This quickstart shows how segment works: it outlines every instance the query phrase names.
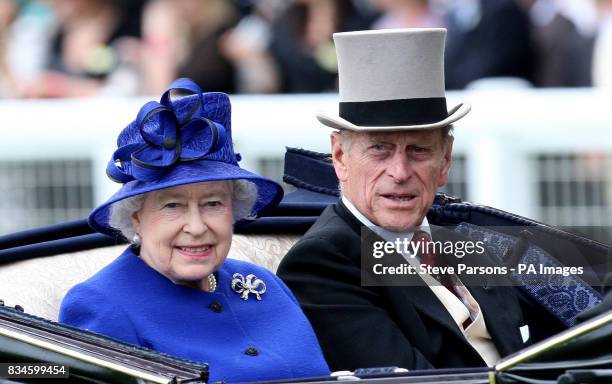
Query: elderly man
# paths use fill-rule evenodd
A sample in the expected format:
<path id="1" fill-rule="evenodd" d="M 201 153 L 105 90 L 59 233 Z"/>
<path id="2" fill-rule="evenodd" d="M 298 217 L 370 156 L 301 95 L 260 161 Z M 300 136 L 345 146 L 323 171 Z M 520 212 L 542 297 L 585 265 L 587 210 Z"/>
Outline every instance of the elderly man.
<path id="1" fill-rule="evenodd" d="M 435 241 L 443 237 L 455 241 L 463 239 L 452 232 L 431 229 L 425 217 L 433 202 L 437 188 L 443 186 L 448 179 L 453 143 L 450 125 L 469 112 L 468 104 L 461 104 L 447 112 L 443 76 L 444 29 L 414 29 L 351 32 L 335 34 L 340 80 L 340 116 L 317 116 L 322 123 L 338 130 L 331 134 L 333 165 L 340 182 L 341 200 L 327 208 L 315 224 L 289 252 L 279 267 L 278 274 L 293 291 L 313 326 L 332 370 L 393 366 L 415 369 L 493 365 L 500 357 L 519 350 L 529 343 L 529 330 L 525 323 L 522 310 L 513 288 L 464 284 L 456 275 L 437 280 L 423 277 L 419 284 L 364 284 L 362 266 L 362 231 L 371 229 L 378 233 L 397 234 L 410 241 Z M 431 263 L 423 258 L 437 255 L 424 253 L 420 255 L 420 264 Z M 453 255 L 440 255 L 451 265 Z M 488 262 L 486 253 L 479 260 Z"/>

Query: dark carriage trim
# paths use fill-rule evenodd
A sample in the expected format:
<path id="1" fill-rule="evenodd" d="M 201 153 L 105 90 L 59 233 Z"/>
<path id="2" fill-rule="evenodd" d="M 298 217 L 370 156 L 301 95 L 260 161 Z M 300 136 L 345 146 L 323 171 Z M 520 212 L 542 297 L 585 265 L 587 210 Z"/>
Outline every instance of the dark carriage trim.
<path id="1" fill-rule="evenodd" d="M 0 342 L 0 356 L 10 356 L 15 359 L 31 362 L 37 360 L 59 364 L 70 365 L 70 374 L 113 383 L 121 383 L 128 379 L 135 379 L 126 373 L 87 362 L 88 357 L 100 360 L 155 376 L 168 382 L 199 379 L 206 383 L 208 379 L 208 365 L 178 358 L 124 342 L 98 334 L 23 313 L 9 307 L 0 307 Z M 53 351 L 40 346 L 23 342 L 6 335 L 2 330 L 7 330 L 43 342 L 50 343 L 58 347 L 66 348 L 79 356 L 72 357 L 57 351 Z"/>

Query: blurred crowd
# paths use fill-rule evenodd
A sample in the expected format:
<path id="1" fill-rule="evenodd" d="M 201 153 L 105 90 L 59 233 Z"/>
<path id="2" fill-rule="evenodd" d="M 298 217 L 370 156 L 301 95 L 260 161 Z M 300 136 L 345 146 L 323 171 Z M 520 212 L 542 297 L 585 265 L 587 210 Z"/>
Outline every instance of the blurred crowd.
<path id="1" fill-rule="evenodd" d="M 229 93 L 309 93 L 337 90 L 337 63 L 331 36 L 333 32 L 363 29 L 441 27 L 448 28 L 446 55 L 446 83 L 449 90 L 470 87 L 486 78 L 512 78 L 527 86 L 544 87 L 612 86 L 612 0 L 0 0 L 0 98 L 19 98 L 80 97 L 98 95 L 140 95 L 159 94 L 175 77 L 191 77 L 206 91 L 221 91 Z"/>

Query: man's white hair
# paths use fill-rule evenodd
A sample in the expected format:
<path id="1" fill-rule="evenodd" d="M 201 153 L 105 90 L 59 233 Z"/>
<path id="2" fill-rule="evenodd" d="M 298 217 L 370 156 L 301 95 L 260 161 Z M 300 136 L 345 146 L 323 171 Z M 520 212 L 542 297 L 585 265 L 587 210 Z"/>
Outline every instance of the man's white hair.
<path id="1" fill-rule="evenodd" d="M 112 227 L 120 231 L 123 236 L 130 242 L 136 233 L 132 221 L 132 216 L 142 208 L 146 195 L 146 193 L 119 201 L 113 204 L 111 208 L 109 223 Z M 245 180 L 230 180 L 232 192 L 232 212 L 234 222 L 245 219 L 250 220 L 254 219 L 255 215 L 252 210 L 257 200 L 258 194 L 257 186 L 252 182 Z"/>

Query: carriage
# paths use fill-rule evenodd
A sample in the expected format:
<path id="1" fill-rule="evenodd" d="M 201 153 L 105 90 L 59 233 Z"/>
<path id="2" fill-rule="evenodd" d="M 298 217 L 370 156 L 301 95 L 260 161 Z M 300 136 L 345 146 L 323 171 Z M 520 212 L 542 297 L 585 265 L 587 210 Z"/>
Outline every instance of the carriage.
<path id="1" fill-rule="evenodd" d="M 532 335 L 541 342 L 505 359 L 493 368 L 443 369 L 407 372 L 397 367 L 365 367 L 354 372 L 340 372 L 331 376 L 305 379 L 299 382 L 325 382 L 343 380 L 408 383 L 612 383 L 612 311 L 577 325 L 577 315 L 602 301 L 608 262 L 612 257 L 609 245 L 494 208 L 470 203 L 439 193 L 428 215 L 429 223 L 452 228 L 471 238 L 484 240 L 491 253 L 508 266 L 535 259 L 552 267 L 559 267 L 580 261 L 588 271 L 583 279 L 569 276 L 561 281 L 518 281 L 517 290 L 522 300 L 547 311 L 548 317 L 533 319 Z M 0 241 L 0 362 L 20 363 L 17 368 L 1 363 L 0 383 L 36 382 L 37 378 L 49 377 L 77 383 L 207 383 L 210 370 L 216 369 L 203 362 L 194 362 L 167 355 L 56 322 L 62 297 L 70 287 L 86 279 L 117 256 L 125 246 L 124 240 L 94 233 L 84 220 L 58 224 L 3 236 Z M 338 199 L 337 180 L 328 155 L 289 147 L 286 154 L 284 181 L 296 187 L 276 208 L 257 220 L 236 226 L 229 257 L 249 261 L 274 271 L 288 250 L 313 223 L 324 208 Z"/>

